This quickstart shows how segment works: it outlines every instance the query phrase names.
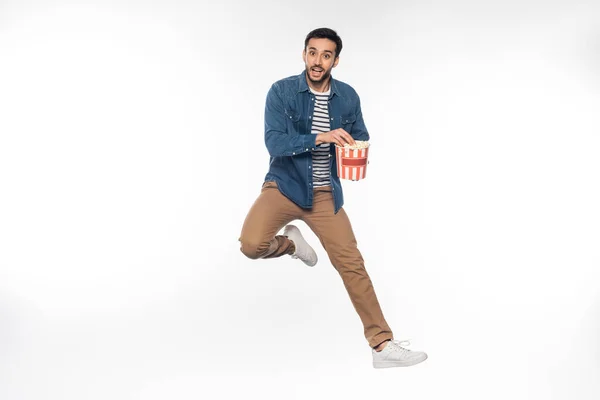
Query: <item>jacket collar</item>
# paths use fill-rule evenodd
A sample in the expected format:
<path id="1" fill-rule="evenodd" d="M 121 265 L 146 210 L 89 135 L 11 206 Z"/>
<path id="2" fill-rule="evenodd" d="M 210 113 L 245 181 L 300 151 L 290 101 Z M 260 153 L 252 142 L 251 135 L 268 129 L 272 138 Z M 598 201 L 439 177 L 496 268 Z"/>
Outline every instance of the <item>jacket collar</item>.
<path id="1" fill-rule="evenodd" d="M 306 75 L 306 71 L 304 70 L 297 76 L 298 80 L 298 93 L 301 92 L 309 91 L 309 87 L 307 81 Z M 337 82 L 333 77 L 334 76 L 331 76 L 330 81 L 330 99 L 334 94 L 341 95 L 338 89 Z"/>

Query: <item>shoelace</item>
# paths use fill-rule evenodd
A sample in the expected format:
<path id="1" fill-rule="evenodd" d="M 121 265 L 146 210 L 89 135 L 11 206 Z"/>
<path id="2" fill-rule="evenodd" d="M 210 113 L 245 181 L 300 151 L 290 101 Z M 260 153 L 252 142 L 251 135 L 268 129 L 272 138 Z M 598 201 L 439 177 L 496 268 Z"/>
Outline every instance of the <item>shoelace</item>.
<path id="1" fill-rule="evenodd" d="M 410 340 L 391 340 L 390 343 L 393 346 L 389 349 L 392 351 L 407 352 L 412 351 L 401 346 L 410 346 Z"/>

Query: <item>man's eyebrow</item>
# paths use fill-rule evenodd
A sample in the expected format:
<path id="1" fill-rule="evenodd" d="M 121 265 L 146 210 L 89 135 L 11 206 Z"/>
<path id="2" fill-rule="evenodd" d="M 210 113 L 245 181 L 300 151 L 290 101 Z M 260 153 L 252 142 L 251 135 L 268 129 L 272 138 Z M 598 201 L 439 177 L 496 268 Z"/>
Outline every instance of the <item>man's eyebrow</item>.
<path id="1" fill-rule="evenodd" d="M 318 51 L 318 49 L 314 47 L 310 47 L 307 49 L 312 50 Z M 333 54 L 333 51 L 328 50 L 324 50 L 324 52 L 327 52 Z"/>

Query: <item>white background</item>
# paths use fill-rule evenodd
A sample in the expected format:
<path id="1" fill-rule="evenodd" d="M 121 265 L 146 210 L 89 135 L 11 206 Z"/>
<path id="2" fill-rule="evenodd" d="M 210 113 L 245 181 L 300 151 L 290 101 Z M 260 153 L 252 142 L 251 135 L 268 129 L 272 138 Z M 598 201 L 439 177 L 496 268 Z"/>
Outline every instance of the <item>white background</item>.
<path id="1" fill-rule="evenodd" d="M 600 251 L 600 120 L 600 3 L 596 1 L 405 1 L 289 2 L 93 1 L 2 1 L 0 7 L 0 398 L 4 400 L 55 399 L 313 399 L 395 398 L 418 399 L 598 399 L 600 395 Z M 398 339 L 413 339 L 411 348 L 427 351 L 429 360 L 413 368 L 374 370 L 361 325 L 340 279 L 314 235 L 298 222 L 321 259 L 313 270 L 290 258 L 253 261 L 241 255 L 237 239 L 245 216 L 260 189 L 269 161 L 263 138 L 264 99 L 273 81 L 301 72 L 304 35 L 322 25 L 336 29 L 345 43 L 334 77 L 352 85 L 361 96 L 365 120 L 372 137 L 368 179 L 344 184 L 347 209 L 386 317 Z"/>

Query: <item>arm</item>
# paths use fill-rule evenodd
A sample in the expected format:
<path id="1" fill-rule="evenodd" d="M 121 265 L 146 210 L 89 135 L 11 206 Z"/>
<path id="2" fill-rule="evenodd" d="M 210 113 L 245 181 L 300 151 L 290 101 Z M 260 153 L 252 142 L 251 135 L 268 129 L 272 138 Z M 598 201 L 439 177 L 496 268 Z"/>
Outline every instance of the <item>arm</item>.
<path id="1" fill-rule="evenodd" d="M 355 142 L 351 135 L 341 128 L 339 128 L 332 131 L 321 133 L 316 135 L 317 137 L 315 143 L 316 145 L 320 145 L 322 143 L 332 143 L 340 146 L 344 146 L 345 144 L 354 145 Z"/>
<path id="2" fill-rule="evenodd" d="M 289 116 L 285 113 L 283 101 L 274 84 L 267 94 L 265 113 L 265 142 L 268 152 L 272 157 L 297 155 L 315 148 L 316 135 L 310 135 L 292 134 L 288 132 L 287 127 Z"/>
<path id="3" fill-rule="evenodd" d="M 352 125 L 351 132 L 349 133 L 342 128 L 339 128 L 329 132 L 318 134 L 315 142 L 317 146 L 322 143 L 333 143 L 339 146 L 343 146 L 347 144 L 352 146 L 355 145 L 355 140 L 368 141 L 370 137 L 365 125 L 362 114 L 359 97 L 355 93 L 356 97 L 356 103 L 354 109 L 354 113 L 356 117 Z"/>

